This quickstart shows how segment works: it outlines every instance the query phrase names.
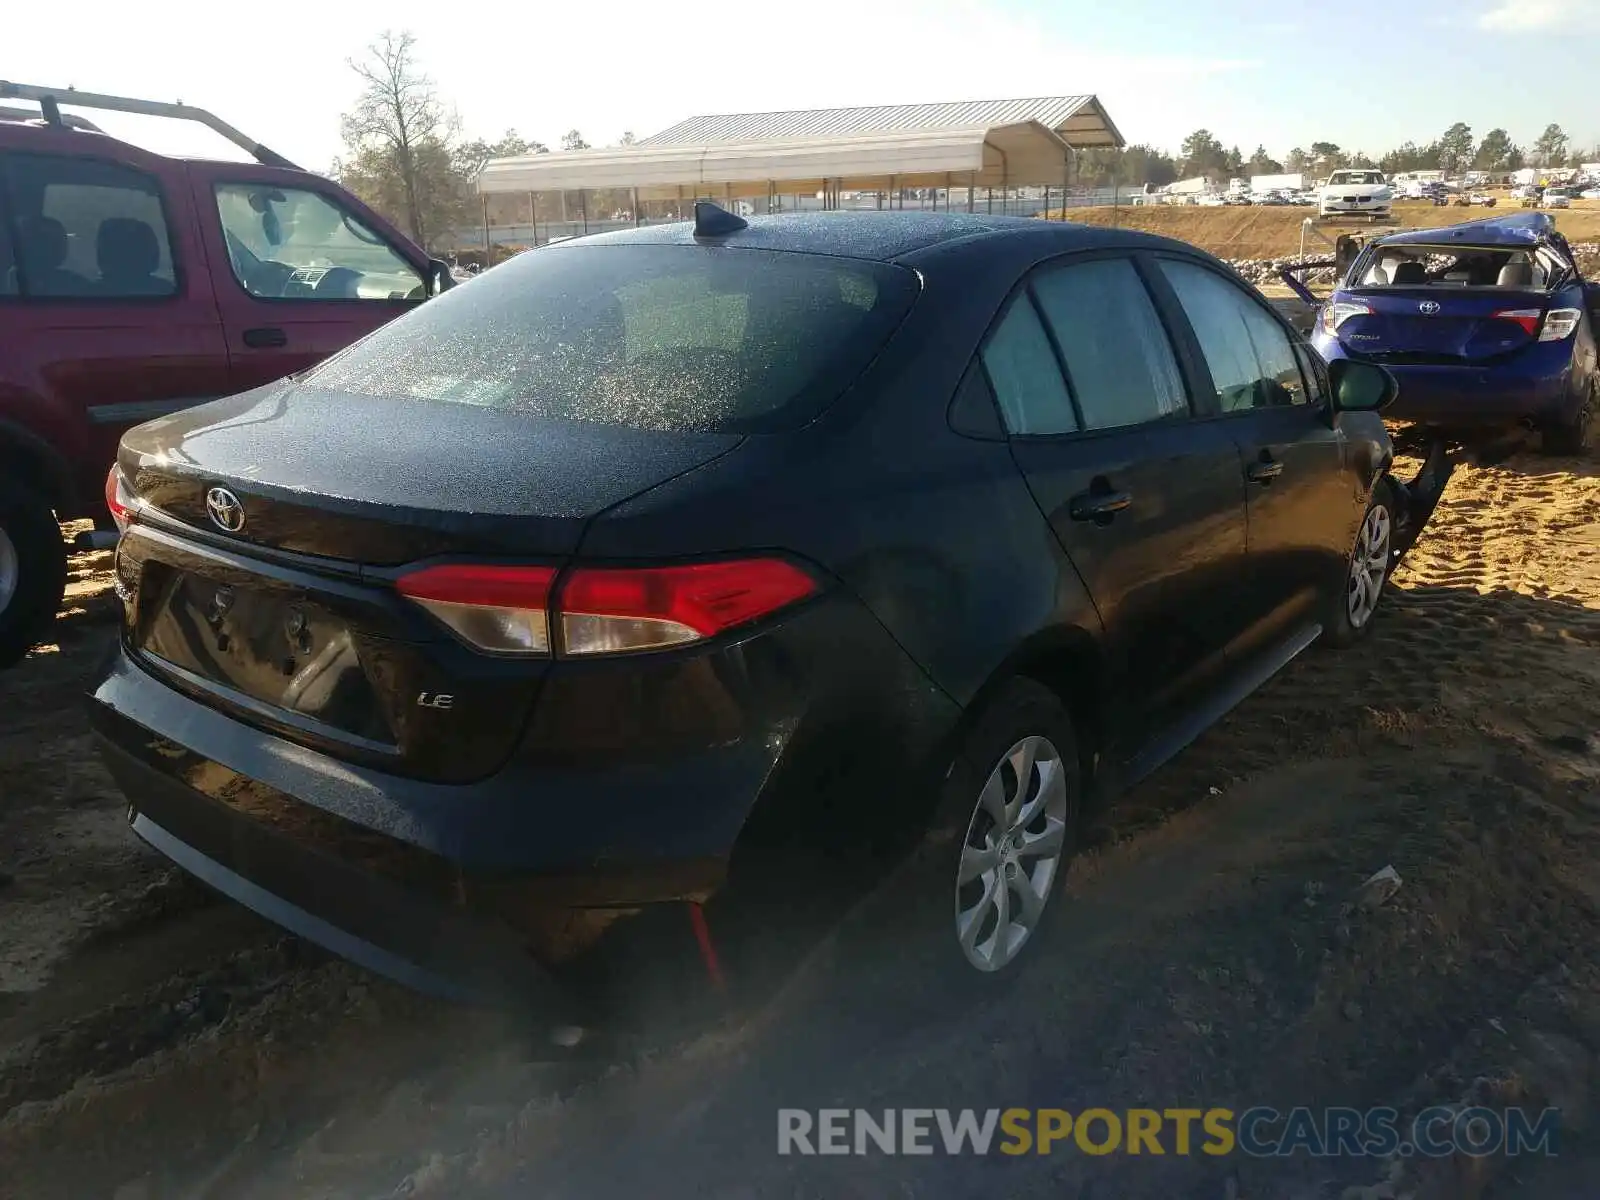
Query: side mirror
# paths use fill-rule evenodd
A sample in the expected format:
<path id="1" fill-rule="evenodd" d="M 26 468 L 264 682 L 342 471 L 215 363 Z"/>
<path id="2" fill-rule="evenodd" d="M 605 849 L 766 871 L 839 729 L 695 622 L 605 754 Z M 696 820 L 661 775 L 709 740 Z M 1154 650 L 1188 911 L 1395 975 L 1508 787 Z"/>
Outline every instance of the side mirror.
<path id="1" fill-rule="evenodd" d="M 1378 412 L 1390 405 L 1399 393 L 1399 385 L 1393 374 L 1380 365 L 1351 359 L 1337 359 L 1328 366 L 1332 412 L 1353 411 Z"/>
<path id="2" fill-rule="evenodd" d="M 428 295 L 436 295 L 450 289 L 455 286 L 457 282 L 448 264 L 440 259 L 434 258 L 428 260 Z"/>

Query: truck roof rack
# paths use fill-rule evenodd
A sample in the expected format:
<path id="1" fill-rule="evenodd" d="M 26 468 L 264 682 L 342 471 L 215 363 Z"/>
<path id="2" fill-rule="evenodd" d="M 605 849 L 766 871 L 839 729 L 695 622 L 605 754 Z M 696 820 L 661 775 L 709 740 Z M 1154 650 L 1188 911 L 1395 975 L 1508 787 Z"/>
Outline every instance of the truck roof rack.
<path id="1" fill-rule="evenodd" d="M 248 153 L 263 165 L 298 170 L 302 168 L 243 133 L 206 110 L 180 103 L 171 103 L 80 92 L 73 88 L 57 89 L 0 80 L 0 99 L 20 99 L 39 103 L 44 122 L 60 129 L 78 125 L 62 117 L 60 105 L 194 121 L 211 129 Z"/>

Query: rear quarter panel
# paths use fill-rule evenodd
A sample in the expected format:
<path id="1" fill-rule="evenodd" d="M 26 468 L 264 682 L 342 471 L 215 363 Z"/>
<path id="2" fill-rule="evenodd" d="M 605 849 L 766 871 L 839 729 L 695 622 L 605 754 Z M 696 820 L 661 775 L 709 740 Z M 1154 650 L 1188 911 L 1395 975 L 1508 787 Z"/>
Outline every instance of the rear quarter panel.
<path id="1" fill-rule="evenodd" d="M 643 553 L 713 553 L 778 546 L 811 559 L 859 598 L 933 681 L 963 706 L 1025 646 L 1070 629 L 1098 636 L 1100 622 L 1077 574 L 1036 505 L 1003 440 L 982 440 L 954 433 L 946 414 L 958 383 L 998 305 L 1025 267 L 1000 255 L 968 267 L 969 255 L 956 262 L 926 262 L 923 294 L 906 323 L 855 387 L 810 426 L 796 433 L 753 437 L 740 450 L 615 508 L 593 524 L 579 551 L 585 557 L 622 558 Z"/>

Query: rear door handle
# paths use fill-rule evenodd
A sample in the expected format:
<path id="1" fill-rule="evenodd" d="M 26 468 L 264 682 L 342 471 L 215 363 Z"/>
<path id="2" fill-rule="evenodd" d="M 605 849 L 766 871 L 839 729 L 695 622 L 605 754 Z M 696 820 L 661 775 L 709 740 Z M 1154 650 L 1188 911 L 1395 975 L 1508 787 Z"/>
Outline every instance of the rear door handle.
<path id="1" fill-rule="evenodd" d="M 287 334 L 283 329 L 274 327 L 246 329 L 242 335 L 245 345 L 252 348 L 270 348 L 283 347 L 288 344 Z"/>
<path id="2" fill-rule="evenodd" d="M 1247 469 L 1247 477 L 1250 482 L 1266 484 L 1279 477 L 1283 471 L 1283 463 L 1273 460 L 1264 460 L 1251 463 Z"/>
<path id="3" fill-rule="evenodd" d="M 1128 508 L 1134 499 L 1130 493 L 1122 491 L 1104 491 L 1092 490 L 1073 497 L 1069 503 L 1069 512 L 1072 519 L 1079 521 L 1093 521 L 1100 524 L 1109 523 L 1116 513 Z"/>

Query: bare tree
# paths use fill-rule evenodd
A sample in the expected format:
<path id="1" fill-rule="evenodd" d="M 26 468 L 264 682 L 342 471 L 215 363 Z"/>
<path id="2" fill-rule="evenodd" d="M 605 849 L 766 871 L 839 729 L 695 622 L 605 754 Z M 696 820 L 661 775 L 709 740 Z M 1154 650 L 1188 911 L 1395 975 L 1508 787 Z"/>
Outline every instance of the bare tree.
<path id="1" fill-rule="evenodd" d="M 455 124 L 437 97 L 432 81 L 420 70 L 415 59 L 415 38 L 408 32 L 386 32 L 368 48 L 365 57 L 347 63 L 363 82 L 363 89 L 354 109 L 341 119 L 341 134 L 356 160 L 371 169 L 384 170 L 397 185 L 403 202 L 403 221 L 413 238 L 425 246 L 431 230 L 427 219 L 439 196 L 453 191 L 431 178 L 441 161 L 447 164 Z"/>

